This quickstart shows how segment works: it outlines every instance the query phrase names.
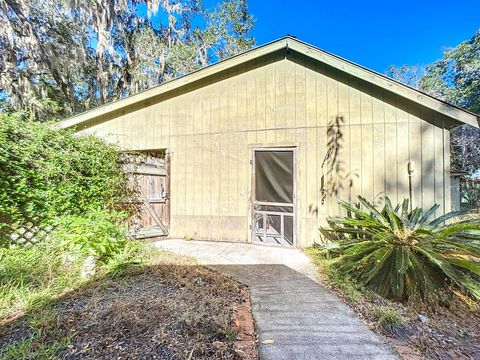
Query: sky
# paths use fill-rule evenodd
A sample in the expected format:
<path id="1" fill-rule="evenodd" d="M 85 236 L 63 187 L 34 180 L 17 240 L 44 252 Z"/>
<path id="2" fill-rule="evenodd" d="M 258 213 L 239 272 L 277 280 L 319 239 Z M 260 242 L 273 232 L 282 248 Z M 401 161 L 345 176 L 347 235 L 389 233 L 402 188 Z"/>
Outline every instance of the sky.
<path id="1" fill-rule="evenodd" d="M 461 42 L 472 37 L 480 27 L 480 0 L 424 0 L 378 1 L 368 0 L 360 1 L 342 0 L 332 1 L 312 0 L 308 1 L 294 0 L 248 0 L 249 10 L 256 20 L 253 33 L 259 46 L 288 34 L 295 36 L 299 39 L 364 66 L 382 73 L 391 65 L 402 65 L 427 64 L 441 58 L 443 50 L 457 45 Z"/>

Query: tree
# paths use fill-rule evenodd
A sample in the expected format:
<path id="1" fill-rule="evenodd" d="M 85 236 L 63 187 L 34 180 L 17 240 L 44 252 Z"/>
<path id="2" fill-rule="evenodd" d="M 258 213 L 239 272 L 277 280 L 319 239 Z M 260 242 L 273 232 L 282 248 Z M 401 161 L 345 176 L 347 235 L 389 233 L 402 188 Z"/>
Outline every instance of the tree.
<path id="1" fill-rule="evenodd" d="M 445 52 L 443 58 L 425 67 L 405 65 L 399 68 L 392 66 L 388 70 L 387 74 L 396 79 L 446 101 L 476 113 L 480 113 L 480 30 L 472 38 Z M 463 125 L 452 130 L 451 144 L 452 164 L 465 171 L 472 173 L 480 168 L 480 131 L 468 125 Z"/>
<path id="2" fill-rule="evenodd" d="M 255 43 L 249 32 L 253 26 L 253 18 L 249 13 L 245 0 L 222 0 L 211 10 L 204 9 L 199 0 L 0 0 L 0 96 L 5 104 L 14 110 L 31 110 L 42 118 L 56 113 L 62 116 L 80 112 L 92 107 L 133 94 L 209 64 L 213 59 L 222 59 L 250 48 Z"/>

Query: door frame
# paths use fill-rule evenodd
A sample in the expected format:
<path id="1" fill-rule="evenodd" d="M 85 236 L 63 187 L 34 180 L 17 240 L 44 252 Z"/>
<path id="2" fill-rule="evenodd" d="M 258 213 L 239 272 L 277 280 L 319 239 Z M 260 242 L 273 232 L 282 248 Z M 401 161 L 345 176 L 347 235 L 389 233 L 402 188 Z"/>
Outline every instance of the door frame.
<path id="1" fill-rule="evenodd" d="M 256 245 L 289 248 L 297 248 L 297 171 L 297 147 L 293 145 L 291 146 L 271 146 L 273 145 L 265 146 L 257 145 L 250 148 L 250 176 L 251 180 L 250 185 L 249 209 L 248 222 L 248 233 L 249 243 Z M 254 225 L 254 208 L 253 204 L 255 197 L 255 153 L 264 151 L 287 151 L 292 152 L 293 158 L 293 172 L 292 176 L 293 180 L 293 245 L 269 244 L 263 244 L 254 241 L 255 237 L 254 235 L 255 231 Z"/>

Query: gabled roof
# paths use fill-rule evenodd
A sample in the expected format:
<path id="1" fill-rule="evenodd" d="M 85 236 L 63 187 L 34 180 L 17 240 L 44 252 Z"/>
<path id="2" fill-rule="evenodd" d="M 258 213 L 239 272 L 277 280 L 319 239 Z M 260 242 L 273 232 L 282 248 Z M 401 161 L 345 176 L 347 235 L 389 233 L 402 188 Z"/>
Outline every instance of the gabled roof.
<path id="1" fill-rule="evenodd" d="M 289 36 L 280 39 L 219 62 L 139 93 L 98 107 L 58 122 L 60 128 L 86 127 L 94 123 L 96 119 L 108 113 L 122 109 L 148 99 L 173 90 L 190 83 L 200 80 L 217 73 L 231 68 L 243 63 L 283 49 L 290 49 L 321 62 L 355 77 L 377 86 L 446 116 L 459 124 L 463 123 L 478 127 L 480 123 L 480 117 L 473 113 L 433 97 L 416 89 L 403 84 L 388 77 L 296 39 Z"/>

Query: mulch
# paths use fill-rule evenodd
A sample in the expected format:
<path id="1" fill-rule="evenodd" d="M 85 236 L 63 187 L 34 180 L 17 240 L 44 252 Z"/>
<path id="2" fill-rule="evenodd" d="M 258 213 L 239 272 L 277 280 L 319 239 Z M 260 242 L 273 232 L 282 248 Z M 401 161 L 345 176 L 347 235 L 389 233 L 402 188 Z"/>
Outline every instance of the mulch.
<path id="1" fill-rule="evenodd" d="M 186 265 L 160 264 L 143 267 L 119 277 L 97 279 L 65 297 L 53 305 L 56 323 L 42 328 L 42 335 L 35 340 L 40 346 L 57 339 L 71 337 L 68 347 L 58 355 L 64 359 L 256 359 L 255 333 L 247 288 L 230 278 L 202 266 Z M 28 319 L 36 315 L 32 313 L 0 329 L 0 349 L 13 341 L 19 340 L 29 335 Z"/>

